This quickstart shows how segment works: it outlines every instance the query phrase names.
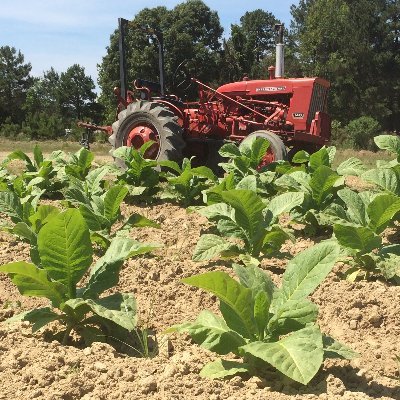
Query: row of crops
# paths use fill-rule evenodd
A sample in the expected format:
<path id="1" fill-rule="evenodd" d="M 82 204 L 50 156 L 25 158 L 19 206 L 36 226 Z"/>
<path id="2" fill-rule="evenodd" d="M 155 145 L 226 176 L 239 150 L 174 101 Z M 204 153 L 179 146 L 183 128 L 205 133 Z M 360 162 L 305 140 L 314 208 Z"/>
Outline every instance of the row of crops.
<path id="1" fill-rule="evenodd" d="M 122 146 L 113 153 L 124 169 L 111 164 L 99 166 L 94 164 L 94 154 L 84 149 L 71 155 L 56 150 L 46 159 L 38 146 L 33 149 L 33 158 L 20 151 L 13 151 L 2 164 L 0 172 L 0 212 L 6 217 L 1 229 L 30 245 L 30 258 L 0 266 L 0 272 L 7 274 L 23 296 L 48 298 L 48 306 L 34 309 L 12 317 L 6 322 L 29 321 L 34 332 L 58 320 L 57 338 L 66 345 L 78 336 L 87 346 L 96 341 L 124 342 L 137 337 L 146 348 L 146 334 L 138 328 L 138 308 L 133 294 L 116 292 L 120 271 L 126 259 L 158 251 L 160 244 L 139 242 L 130 237 L 131 230 L 145 227 L 160 228 L 159 224 L 138 213 L 124 216 L 120 209 L 123 203 L 174 202 L 206 217 L 212 224 L 208 232 L 201 235 L 193 254 L 193 260 L 205 262 L 217 259 L 231 260 L 232 273 L 213 270 L 183 279 L 184 283 L 208 291 L 220 300 L 220 316 L 206 309 L 194 320 L 169 327 L 164 333 L 183 332 L 190 335 L 195 343 L 224 357 L 204 366 L 200 374 L 205 377 L 222 378 L 242 373 L 255 374 L 268 364 L 295 381 L 306 384 L 315 376 L 326 358 L 350 359 L 358 356 L 352 349 L 321 332 L 317 323 L 318 307 L 308 297 L 340 261 L 344 266 L 339 273 L 341 279 L 380 279 L 392 284 L 400 283 L 400 245 L 394 243 L 400 205 L 400 139 L 384 135 L 374 138 L 378 147 L 395 154 L 393 161 L 378 161 L 375 169 L 367 169 L 359 159 L 352 157 L 333 169 L 335 147 L 325 147 L 311 155 L 304 151 L 297 152 L 291 163 L 281 161 L 259 167 L 269 145 L 263 138 L 255 138 L 240 145 L 224 144 L 219 153 L 229 161 L 220 164 L 226 174 L 220 179 L 207 167 L 193 167 L 191 160 L 185 159 L 181 166 L 172 161 L 158 162 L 146 159 L 145 155 L 152 142 L 147 143 L 139 150 Z M 303 235 L 324 237 L 322 242 L 292 257 L 281 249 L 287 241 L 295 241 L 294 224 L 301 224 Z M 278 288 L 260 265 L 263 258 L 290 258 Z M 356 176 L 364 186 L 361 192 L 348 187 L 348 176 Z M 9 173 L 15 160 L 23 163 L 23 169 L 16 177 Z"/>

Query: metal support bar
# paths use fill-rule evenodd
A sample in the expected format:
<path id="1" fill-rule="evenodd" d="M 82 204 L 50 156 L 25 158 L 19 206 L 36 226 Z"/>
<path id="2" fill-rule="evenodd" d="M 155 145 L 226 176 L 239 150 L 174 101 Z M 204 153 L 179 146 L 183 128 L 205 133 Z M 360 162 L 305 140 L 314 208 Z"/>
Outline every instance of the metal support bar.
<path id="1" fill-rule="evenodd" d="M 120 95 L 126 104 L 127 94 L 127 78 L 126 55 L 126 51 L 125 40 L 126 28 L 129 22 L 128 20 L 121 18 L 118 19 L 119 27 L 119 44 L 120 66 L 120 77 L 121 93 Z"/>

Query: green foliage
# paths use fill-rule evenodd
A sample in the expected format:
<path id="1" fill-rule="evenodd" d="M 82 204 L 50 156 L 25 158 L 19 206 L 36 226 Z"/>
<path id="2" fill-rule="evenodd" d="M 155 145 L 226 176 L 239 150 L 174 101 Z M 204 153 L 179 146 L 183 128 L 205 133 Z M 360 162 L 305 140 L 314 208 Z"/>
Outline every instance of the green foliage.
<path id="1" fill-rule="evenodd" d="M 88 110 L 91 104 L 95 101 L 96 95 L 94 91 L 95 87 L 94 83 L 91 77 L 85 75 L 84 67 L 77 64 L 75 64 L 67 69 L 65 73 L 61 73 L 59 83 L 59 101 L 63 114 L 72 119 L 76 119 L 80 120 L 89 114 Z"/>
<path id="2" fill-rule="evenodd" d="M 396 245 L 383 245 L 382 238 L 375 233 L 372 229 L 365 227 L 335 224 L 334 227 L 334 233 L 338 242 L 346 252 L 344 253 L 352 258 L 347 263 L 351 266 L 344 274 L 347 280 L 353 281 L 362 276 L 367 279 L 374 275 L 379 275 L 388 280 L 392 280 L 399 284 L 400 282 L 400 246 Z"/>
<path id="3" fill-rule="evenodd" d="M 351 121 L 345 128 L 348 134 L 350 147 L 356 150 L 375 150 L 376 148 L 374 144 L 374 137 L 381 133 L 382 129 L 378 121 L 371 117 L 367 116 L 363 116 L 359 118 Z"/>
<path id="4" fill-rule="evenodd" d="M 300 58 L 302 76 L 321 76 L 332 82 L 329 110 L 333 118 L 345 124 L 356 118 L 367 116 L 378 118 L 380 123 L 390 130 L 398 129 L 399 108 L 397 100 L 398 76 L 400 69 L 400 60 L 397 56 L 399 43 L 393 37 L 399 12 L 394 10 L 390 1 L 372 2 L 365 0 L 354 2 L 330 0 L 315 0 L 313 1 L 301 1 L 298 5 L 291 8 L 293 18 L 292 27 L 292 44 Z M 367 147 L 371 143 L 368 136 L 365 141 Z M 356 145 L 363 145 L 363 141 L 357 141 Z"/>
<path id="5" fill-rule="evenodd" d="M 148 141 L 138 150 L 132 147 L 128 147 L 124 146 L 120 147 L 113 152 L 113 156 L 120 160 L 124 163 L 125 169 L 117 171 L 118 184 L 128 185 L 130 194 L 133 196 L 141 196 L 149 199 L 158 191 L 159 177 L 159 172 L 155 169 L 158 165 L 155 160 L 150 160 L 145 158 L 145 151 L 155 143 L 152 141 Z"/>
<path id="6" fill-rule="evenodd" d="M 198 200 L 204 190 L 208 189 L 212 183 L 218 180 L 210 168 L 203 166 L 192 168 L 190 159 L 185 158 L 182 163 L 182 168 L 176 162 L 170 161 L 163 161 L 159 162 L 160 167 L 168 167 L 171 172 L 164 173 L 163 177 L 167 180 L 168 186 L 162 193 L 160 197 L 164 199 L 174 199 L 185 207 L 192 205 Z"/>
<path id="7" fill-rule="evenodd" d="M 30 74 L 32 68 L 30 63 L 25 63 L 24 57 L 22 53 L 13 47 L 7 46 L 0 46 L 0 124 L 6 123 L 9 129 L 11 124 L 21 124 L 24 118 L 22 110 L 26 97 L 27 91 L 33 83 L 33 79 Z M 7 118 L 9 118 L 7 123 Z"/>
<path id="8" fill-rule="evenodd" d="M 283 191 L 292 191 L 304 194 L 304 201 L 300 206 L 295 208 L 291 214 L 292 218 L 307 225 L 310 234 L 315 234 L 319 228 L 327 225 L 323 217 L 328 208 L 334 203 L 337 198 L 337 192 L 344 184 L 344 178 L 332 170 L 331 166 L 336 149 L 332 147 L 328 148 L 324 147 L 311 155 L 303 151 L 298 153 L 294 157 L 294 161 L 303 164 L 302 168 L 290 170 L 275 181 L 275 185 Z"/>
<path id="9" fill-rule="evenodd" d="M 241 142 L 239 146 L 233 143 L 227 143 L 220 148 L 219 153 L 222 157 L 229 159 L 229 162 L 225 162 L 220 164 L 226 173 L 229 174 L 227 178 L 221 182 L 220 188 L 212 189 L 218 193 L 220 190 L 235 189 L 250 189 L 256 191 L 260 194 L 270 195 L 275 193 L 275 188 L 273 182 L 277 174 L 273 169 L 274 165 L 266 166 L 262 166 L 262 161 L 269 147 L 269 141 L 261 137 L 254 136 L 245 141 Z"/>
<path id="10" fill-rule="evenodd" d="M 94 159 L 94 154 L 85 148 L 81 148 L 79 151 L 71 155 L 65 166 L 65 171 L 66 175 L 76 178 L 82 181 L 86 179 L 89 172 L 92 166 L 92 163 Z"/>
<path id="11" fill-rule="evenodd" d="M 63 344 L 68 343 L 72 329 L 89 344 L 94 341 L 103 341 L 122 329 L 129 332 L 136 328 L 137 318 L 136 302 L 132 294 L 115 293 L 105 297 L 99 297 L 104 291 L 113 287 L 118 283 L 119 272 L 125 259 L 151 251 L 153 246 L 144 245 L 127 238 L 118 238 L 113 241 L 105 255 L 90 268 L 92 261 L 92 250 L 89 230 L 78 210 L 70 209 L 57 215 L 38 232 L 38 252 L 41 262 L 40 266 L 20 261 L 0 266 L 0 272 L 8 274 L 21 293 L 26 296 L 41 297 L 47 298 L 52 304 L 48 307 L 38 308 L 15 316 L 9 322 L 23 320 L 32 322 L 34 332 L 53 321 L 58 321 L 66 327 L 63 333 Z M 86 285 L 78 288 L 78 284 L 88 271 L 88 278 Z"/>
<path id="12" fill-rule="evenodd" d="M 33 150 L 34 158 L 32 159 L 26 154 L 20 150 L 16 150 L 9 154 L 4 162 L 6 166 L 11 160 L 20 160 L 24 162 L 25 168 L 13 182 L 13 190 L 18 196 L 26 201 L 32 198 L 38 198 L 43 195 L 48 197 L 56 195 L 60 193 L 64 186 L 64 184 L 58 177 L 58 173 L 59 169 L 57 163 L 54 159 L 45 159 L 39 146 L 36 144 Z"/>
<path id="13" fill-rule="evenodd" d="M 217 224 L 216 228 L 222 237 L 212 234 L 203 234 L 197 243 L 193 256 L 193 260 L 200 261 L 210 259 L 216 256 L 229 257 L 246 254 L 259 258 L 261 252 L 269 257 L 278 253 L 282 245 L 286 240 L 291 239 L 291 235 L 276 224 L 281 213 L 288 212 L 293 208 L 300 205 L 304 199 L 303 193 L 286 193 L 273 199 L 268 206 L 251 190 L 234 190 L 222 191 L 219 195 L 221 201 L 196 210 L 201 214 Z M 230 237 L 233 241 L 224 239 Z"/>
<path id="14" fill-rule="evenodd" d="M 249 74 L 254 79 L 261 78 L 265 78 L 266 72 L 263 66 L 263 61 L 271 57 L 275 50 L 275 38 L 274 25 L 279 22 L 274 15 L 261 9 L 258 9 L 253 11 L 247 12 L 240 18 L 240 24 L 231 24 L 231 37 L 224 42 L 224 53 L 222 61 L 223 67 L 223 77 L 229 81 L 240 80 L 245 74 Z"/>
<path id="15" fill-rule="evenodd" d="M 232 353 L 244 358 L 243 363 L 220 360 L 208 364 L 200 371 L 203 377 L 222 378 L 245 372 L 255 375 L 260 367 L 259 360 L 269 364 L 290 378 L 306 385 L 318 371 L 325 358 L 354 358 L 356 354 L 345 346 L 322 334 L 317 325 L 318 307 L 307 298 L 323 280 L 331 270 L 339 254 L 339 247 L 332 243 L 322 243 L 305 251 L 290 261 L 283 276 L 281 288 L 277 288 L 266 273 L 256 266 L 245 267 L 238 265 L 234 265 L 235 272 L 239 279 L 239 283 L 225 273 L 220 271 L 210 272 L 183 279 L 183 282 L 205 290 L 217 296 L 220 301 L 220 310 L 222 317 L 218 316 L 207 310 L 201 312 L 196 320 L 173 326 L 167 332 L 187 332 L 197 344 L 220 355 Z"/>
<path id="16" fill-rule="evenodd" d="M 37 236 L 41 228 L 61 211 L 57 208 L 50 205 L 43 205 L 37 206 L 37 199 L 36 199 L 22 203 L 19 197 L 13 192 L 2 191 L 4 192 L 0 192 L 0 211 L 6 215 L 11 219 L 12 225 L 6 224 L 1 226 L 1 229 L 10 233 L 30 243 L 30 256 L 32 261 L 39 265 L 40 265 L 40 260 L 37 247 Z"/>
<path id="17" fill-rule="evenodd" d="M 5 122 L 0 125 L 0 135 L 12 139 L 18 137 L 21 131 L 21 127 L 20 124 L 14 123 L 12 122 L 11 117 L 6 117 L 4 121 Z"/>
<path id="18" fill-rule="evenodd" d="M 57 139 L 63 131 L 63 120 L 59 114 L 50 114 L 46 112 L 37 112 L 33 113 L 29 113 L 26 118 L 22 128 L 24 135 L 28 136 L 31 139 L 36 140 L 40 139 L 45 140 Z"/>
<path id="19" fill-rule="evenodd" d="M 128 192 L 127 186 L 117 185 L 113 186 L 102 194 L 100 194 L 99 181 L 100 183 L 101 173 L 95 174 L 99 169 L 92 171 L 88 176 L 88 178 L 84 183 L 78 180 L 72 181 L 73 185 L 65 192 L 65 199 L 77 206 L 91 232 L 91 239 L 99 245 L 105 250 L 109 247 L 112 239 L 117 236 L 126 236 L 131 228 L 149 226 L 159 228 L 158 224 L 137 213 L 134 213 L 124 220 L 118 230 L 115 230 L 115 224 L 123 219 L 121 211 L 121 205 Z"/>

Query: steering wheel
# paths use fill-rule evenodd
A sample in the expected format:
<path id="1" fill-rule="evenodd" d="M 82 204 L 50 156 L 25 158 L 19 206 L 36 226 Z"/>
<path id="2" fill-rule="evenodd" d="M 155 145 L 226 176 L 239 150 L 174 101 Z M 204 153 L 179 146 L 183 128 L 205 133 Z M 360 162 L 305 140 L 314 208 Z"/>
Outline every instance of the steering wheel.
<path id="1" fill-rule="evenodd" d="M 172 84 L 174 88 L 175 89 L 179 89 L 185 92 L 188 90 L 193 83 L 191 79 L 191 75 L 187 67 L 188 60 L 183 60 L 177 67 L 173 75 L 172 80 Z"/>

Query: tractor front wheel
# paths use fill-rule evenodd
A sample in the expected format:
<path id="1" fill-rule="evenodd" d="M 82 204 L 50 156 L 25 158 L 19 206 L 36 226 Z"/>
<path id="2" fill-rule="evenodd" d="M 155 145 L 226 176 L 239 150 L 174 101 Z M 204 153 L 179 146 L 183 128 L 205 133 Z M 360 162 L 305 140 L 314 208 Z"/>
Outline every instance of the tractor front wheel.
<path id="1" fill-rule="evenodd" d="M 250 140 L 254 137 L 260 137 L 265 139 L 269 141 L 269 146 L 267 151 L 261 161 L 258 168 L 261 168 L 273 162 L 281 160 L 287 160 L 287 150 L 285 145 L 281 139 L 277 135 L 273 133 L 268 131 L 264 131 L 260 130 L 261 131 L 256 131 L 252 133 L 241 142 L 243 143 Z"/>
<path id="2" fill-rule="evenodd" d="M 112 124 L 113 134 L 110 136 L 109 141 L 114 149 L 124 146 L 133 147 L 138 150 L 145 143 L 149 141 L 154 141 L 154 144 L 145 153 L 146 158 L 153 159 L 158 161 L 169 160 L 180 162 L 182 158 L 182 150 L 184 146 L 184 142 L 182 136 L 182 129 L 178 122 L 177 116 L 163 105 L 156 102 L 144 101 L 138 101 L 128 105 L 127 109 L 120 112 L 118 116 L 118 120 Z"/>

